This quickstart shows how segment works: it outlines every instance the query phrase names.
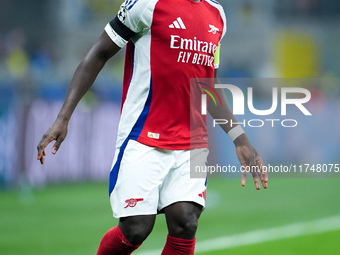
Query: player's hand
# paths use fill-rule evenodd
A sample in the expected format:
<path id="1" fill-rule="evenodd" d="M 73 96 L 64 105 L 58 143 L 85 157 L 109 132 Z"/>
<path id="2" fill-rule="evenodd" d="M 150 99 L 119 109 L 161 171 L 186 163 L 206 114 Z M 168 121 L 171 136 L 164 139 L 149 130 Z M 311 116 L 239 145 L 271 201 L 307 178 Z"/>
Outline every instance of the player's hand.
<path id="1" fill-rule="evenodd" d="M 261 182 L 263 187 L 263 188 L 267 189 L 268 175 L 268 174 L 264 165 L 263 164 L 262 160 L 257 151 L 250 143 L 243 145 L 241 145 L 236 147 L 236 152 L 242 167 L 242 171 L 241 184 L 243 186 L 245 186 L 246 182 L 246 176 L 248 171 L 252 174 L 256 189 L 260 191 L 260 187 L 259 178 Z"/>
<path id="2" fill-rule="evenodd" d="M 56 141 L 52 148 L 52 154 L 56 154 L 61 144 L 64 140 L 66 138 L 68 127 L 68 123 L 64 121 L 60 120 L 57 119 L 54 123 L 46 132 L 43 136 L 37 147 L 38 151 L 38 155 L 37 160 L 40 160 L 41 164 L 44 164 L 44 156 L 46 156 L 45 147 L 46 149 L 47 145 L 53 141 Z"/>

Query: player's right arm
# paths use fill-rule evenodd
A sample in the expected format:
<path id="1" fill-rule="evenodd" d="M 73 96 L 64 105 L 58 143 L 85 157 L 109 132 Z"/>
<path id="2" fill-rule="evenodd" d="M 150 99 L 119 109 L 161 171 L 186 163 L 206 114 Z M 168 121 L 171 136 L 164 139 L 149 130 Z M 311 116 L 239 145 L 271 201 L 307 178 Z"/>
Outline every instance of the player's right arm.
<path id="1" fill-rule="evenodd" d="M 56 141 L 52 148 L 52 153 L 55 154 L 64 140 L 67 134 L 68 124 L 72 114 L 75 108 L 81 99 L 93 84 L 97 76 L 107 61 L 118 52 L 121 48 L 114 43 L 105 31 L 104 31 L 97 41 L 93 46 L 79 65 L 75 72 L 62 107 L 54 123 L 46 132 L 43 136 L 37 147 L 38 151 L 38 156 L 37 158 L 43 165 L 46 154 L 45 149 L 47 145 L 53 141 Z"/>
<path id="2" fill-rule="evenodd" d="M 125 46 L 132 37 L 140 33 L 142 34 L 147 32 L 151 23 L 151 17 L 148 10 L 152 8 L 151 1 L 147 0 L 140 0 L 138 1 L 125 1 L 122 5 L 116 17 L 106 26 L 104 31 L 98 40 L 79 65 L 73 77 L 65 100 L 56 120 L 43 136 L 38 146 L 38 155 L 37 159 L 43 164 L 44 160 L 46 146 L 53 141 L 56 141 L 52 148 L 52 154 L 56 153 L 67 134 L 68 123 L 75 108 L 78 103 L 92 85 L 98 74 L 109 59 L 116 54 L 119 50 Z"/>

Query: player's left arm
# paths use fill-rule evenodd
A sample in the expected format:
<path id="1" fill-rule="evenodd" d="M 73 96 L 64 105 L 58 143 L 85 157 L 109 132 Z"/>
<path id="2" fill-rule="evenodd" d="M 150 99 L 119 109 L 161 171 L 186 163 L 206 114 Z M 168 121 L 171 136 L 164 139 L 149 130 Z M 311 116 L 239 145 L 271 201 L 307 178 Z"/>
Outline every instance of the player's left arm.
<path id="1" fill-rule="evenodd" d="M 253 177 L 256 189 L 259 190 L 260 188 L 259 178 L 265 190 L 267 188 L 268 176 L 267 172 L 263 164 L 262 160 L 257 151 L 252 145 L 249 140 L 247 136 L 237 124 L 232 126 L 228 125 L 220 125 L 227 135 L 228 134 L 234 136 L 235 140 L 233 141 L 235 145 L 237 155 L 243 169 L 250 169 L 253 171 L 250 171 Z M 224 119 L 230 122 L 237 123 L 237 121 L 231 110 L 228 100 L 223 90 L 224 89 L 216 89 L 222 101 L 222 105 L 218 104 L 217 107 L 211 100 L 208 105 L 208 110 L 211 115 L 214 119 Z M 242 172 L 241 183 L 245 187 L 246 181 L 247 170 Z M 215 69 L 215 83 L 220 84 L 217 74 L 217 69 Z"/>

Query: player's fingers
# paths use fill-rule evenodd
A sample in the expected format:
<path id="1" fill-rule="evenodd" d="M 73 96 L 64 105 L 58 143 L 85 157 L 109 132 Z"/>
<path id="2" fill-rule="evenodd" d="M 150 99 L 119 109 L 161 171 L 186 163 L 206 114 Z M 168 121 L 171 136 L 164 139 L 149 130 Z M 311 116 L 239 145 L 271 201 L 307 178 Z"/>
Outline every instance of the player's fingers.
<path id="1" fill-rule="evenodd" d="M 258 174 L 260 178 L 260 180 L 262 184 L 263 188 L 265 188 L 266 190 L 267 186 L 267 182 L 265 181 L 264 172 L 263 174 L 262 169 L 260 169 L 258 173 Z"/>
<path id="2" fill-rule="evenodd" d="M 55 139 L 51 138 L 47 140 L 46 141 L 47 137 L 45 134 L 44 136 L 40 142 L 37 147 L 38 153 L 37 161 L 38 159 L 42 165 L 43 163 L 44 165 L 44 156 L 46 156 L 46 152 L 45 149 L 49 143 L 53 141 Z"/>
<path id="3" fill-rule="evenodd" d="M 260 176 L 260 181 L 263 182 L 264 181 L 264 177 L 262 173 L 262 168 L 259 166 L 257 166 L 256 171 L 259 178 Z"/>
<path id="4" fill-rule="evenodd" d="M 257 165 L 259 168 L 260 173 L 260 177 L 262 184 L 263 187 L 266 188 L 267 188 L 268 176 L 268 174 L 266 166 L 265 167 L 262 160 L 259 156 L 257 159 Z"/>
<path id="5" fill-rule="evenodd" d="M 268 182 L 268 174 L 267 167 L 265 166 L 263 166 L 262 169 L 264 177 L 265 184 L 266 183 Z"/>
<path id="6" fill-rule="evenodd" d="M 52 148 L 52 153 L 55 154 L 56 154 L 61 144 L 64 140 L 65 138 L 63 136 L 59 135 L 58 138 L 57 138 L 55 143 Z"/>
<path id="7" fill-rule="evenodd" d="M 39 160 L 43 155 L 44 150 L 45 146 L 44 148 L 43 144 L 39 143 L 38 147 L 37 145 L 38 154 L 37 159 Z"/>
<path id="8" fill-rule="evenodd" d="M 43 150 L 41 155 L 40 156 L 39 154 L 37 159 L 41 162 L 39 163 L 44 164 L 44 157 L 46 154 L 45 150 Z"/>
<path id="9" fill-rule="evenodd" d="M 55 140 L 55 138 L 51 136 L 49 136 L 45 133 L 42 138 L 37 147 L 38 153 L 38 159 L 43 155 L 44 151 L 48 144 L 54 140 Z M 46 153 L 45 154 L 46 156 Z"/>
<path id="10" fill-rule="evenodd" d="M 262 185 L 266 190 L 268 187 L 268 183 L 267 185 L 268 179 L 268 175 L 267 168 L 264 166 L 262 166 L 262 172 L 263 178 Z"/>
<path id="11" fill-rule="evenodd" d="M 40 159 L 40 163 L 43 164 L 44 164 L 45 158 L 42 156 Z"/>
<path id="12" fill-rule="evenodd" d="M 49 142 L 46 143 L 41 145 L 40 143 L 37 148 L 38 149 L 38 153 L 37 160 L 40 160 L 41 164 L 44 164 L 44 156 L 46 156 L 45 148 L 48 144 Z"/>
<path id="13" fill-rule="evenodd" d="M 259 190 L 260 190 L 260 186 L 258 176 L 256 172 L 252 172 L 254 182 L 255 186 L 256 189 Z"/>
<path id="14" fill-rule="evenodd" d="M 246 167 L 242 166 L 242 172 L 241 181 L 241 185 L 244 187 L 246 184 L 246 176 L 247 174 Z"/>
<path id="15" fill-rule="evenodd" d="M 43 155 L 43 151 L 40 151 L 38 148 L 38 153 L 37 160 L 41 160 L 40 159 Z"/>

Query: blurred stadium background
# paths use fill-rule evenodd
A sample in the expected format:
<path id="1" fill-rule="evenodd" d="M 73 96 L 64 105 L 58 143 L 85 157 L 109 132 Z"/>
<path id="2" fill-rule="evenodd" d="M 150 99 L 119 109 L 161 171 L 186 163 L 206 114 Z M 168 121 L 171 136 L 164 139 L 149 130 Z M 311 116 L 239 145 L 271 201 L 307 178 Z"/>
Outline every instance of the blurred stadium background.
<path id="1" fill-rule="evenodd" d="M 44 167 L 36 159 L 36 147 L 42 135 L 53 122 L 60 108 L 74 70 L 82 58 L 103 30 L 104 26 L 115 16 L 122 1 L 116 0 L 0 0 L 0 231 L 0 254 L 94 254 L 101 238 L 108 228 L 117 224 L 112 218 L 107 195 L 108 174 L 113 156 L 116 130 L 119 117 L 124 51 L 107 64 L 90 91 L 81 102 L 71 121 L 68 136 L 56 156 L 48 155 Z M 260 1 L 242 0 L 221 0 L 228 18 L 228 32 L 222 45 L 220 77 L 241 79 L 248 78 L 265 81 L 255 88 L 257 104 L 268 106 L 271 98 L 267 93 L 277 78 L 316 78 L 304 85 L 312 92 L 312 99 L 308 106 L 314 117 L 290 116 L 300 120 L 296 129 L 272 128 L 246 129 L 253 143 L 268 164 L 340 163 L 340 102 L 339 98 L 340 52 L 340 2 L 332 0 L 264 0 Z M 231 237 L 253 231 L 303 223 L 307 224 L 302 234 L 288 236 L 278 229 L 278 239 L 259 241 L 250 244 L 246 241 L 234 246 L 226 244 L 218 251 L 208 251 L 201 254 L 340 254 L 338 242 L 340 235 L 339 217 L 340 213 L 339 195 L 340 183 L 338 178 L 291 178 L 275 178 L 271 180 L 267 191 L 255 192 L 250 179 L 246 188 L 241 189 L 237 178 L 216 178 L 210 179 L 207 208 L 201 219 L 197 241 L 201 242 L 225 236 Z M 154 232 L 140 250 L 146 254 L 154 254 L 150 250 L 161 249 L 165 241 L 166 230 L 164 219 L 160 215 Z M 228 140 L 217 139 L 220 133 L 211 136 L 215 144 L 217 155 L 232 164 L 238 164 L 233 146 Z M 322 229 L 317 227 L 316 221 L 322 219 L 334 227 Z"/>

